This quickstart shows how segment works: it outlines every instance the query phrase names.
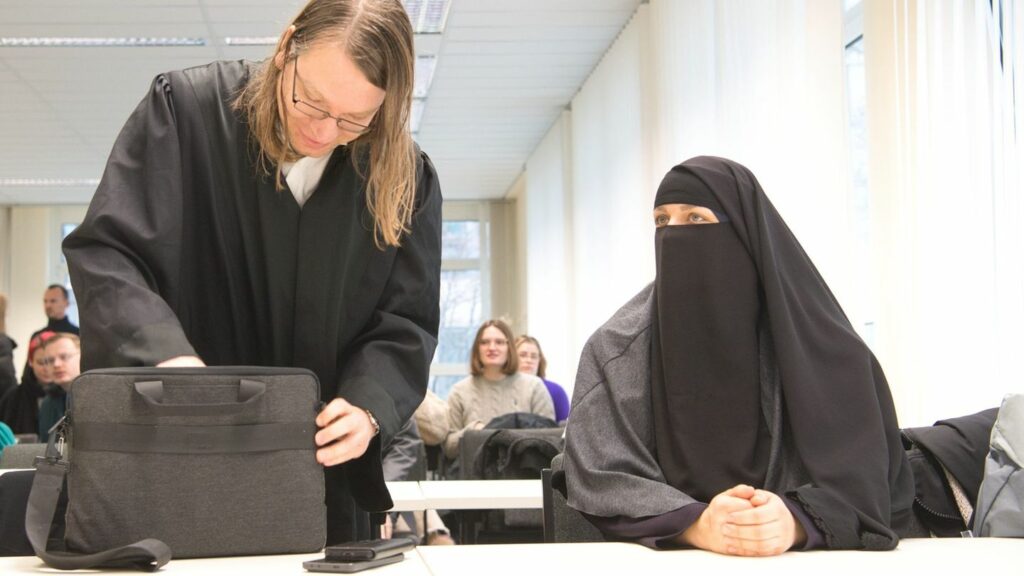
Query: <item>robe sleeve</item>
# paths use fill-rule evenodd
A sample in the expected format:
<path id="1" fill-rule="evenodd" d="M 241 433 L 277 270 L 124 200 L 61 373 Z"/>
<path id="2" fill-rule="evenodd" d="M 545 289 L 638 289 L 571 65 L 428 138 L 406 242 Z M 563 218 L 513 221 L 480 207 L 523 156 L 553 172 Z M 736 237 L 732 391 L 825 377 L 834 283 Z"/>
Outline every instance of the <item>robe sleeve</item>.
<path id="1" fill-rule="evenodd" d="M 627 352 L 616 351 L 614 356 L 595 351 L 601 346 L 602 332 L 598 331 L 584 348 L 578 369 L 572 409 L 573 417 L 568 420 L 564 460 L 568 505 L 592 516 L 641 518 L 661 515 L 694 503 L 695 499 L 668 484 L 655 457 L 653 428 L 647 415 L 650 409 L 650 387 L 643 379 L 649 372 L 645 364 L 649 355 L 649 337 L 636 337 Z"/>
<path id="2" fill-rule="evenodd" d="M 182 233 L 182 173 L 181 154 L 170 81 L 163 74 L 154 80 L 149 94 L 137 107 L 118 136 L 99 185 L 83 222 L 62 244 L 80 310 L 82 342 L 82 370 L 116 366 L 153 365 L 175 356 L 196 354 L 168 301 L 172 294 L 161 294 L 157 286 L 177 287 Z"/>
<path id="3" fill-rule="evenodd" d="M 354 405 L 371 411 L 378 421 L 381 433 L 371 444 L 364 456 L 347 464 L 349 478 L 357 482 L 379 475 L 381 444 L 386 445 L 422 402 L 426 391 L 430 364 L 436 347 L 440 315 L 439 306 L 441 251 L 441 193 L 435 170 L 426 155 L 421 153 L 418 162 L 416 205 L 408 233 L 403 235 L 387 282 L 369 322 L 363 332 L 354 341 L 338 381 L 338 395 Z"/>

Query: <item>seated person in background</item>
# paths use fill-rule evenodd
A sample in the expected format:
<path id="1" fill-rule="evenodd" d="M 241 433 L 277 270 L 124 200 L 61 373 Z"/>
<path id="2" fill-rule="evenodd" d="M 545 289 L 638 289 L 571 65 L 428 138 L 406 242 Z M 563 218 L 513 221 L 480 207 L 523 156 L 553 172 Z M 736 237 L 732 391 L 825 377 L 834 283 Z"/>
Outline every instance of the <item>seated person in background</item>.
<path id="1" fill-rule="evenodd" d="M 426 446 L 440 446 L 448 435 L 449 429 L 447 403 L 431 390 L 428 389 L 423 401 L 414 413 L 414 417 L 420 438 Z"/>
<path id="2" fill-rule="evenodd" d="M 478 329 L 471 354 L 471 375 L 455 384 L 448 397 L 449 432 L 444 444 L 444 452 L 448 458 L 455 459 L 458 455 L 460 441 L 466 430 L 483 428 L 493 418 L 511 413 L 526 412 L 553 419 L 554 410 L 550 395 L 539 378 L 517 372 L 518 365 L 517 356 L 510 352 L 513 337 L 511 330 L 506 323 L 500 320 L 488 320 Z"/>
<path id="3" fill-rule="evenodd" d="M 914 484 L 901 442 L 891 393 L 878 362 L 853 329 L 831 292 L 750 171 L 729 160 L 699 156 L 673 168 L 661 183 L 654 202 L 656 278 L 592 336 L 583 351 L 574 392 L 573 413 L 566 431 L 565 476 L 569 505 L 580 511 L 610 539 L 637 541 L 652 548 L 690 546 L 725 554 L 765 557 L 796 548 L 894 549 L 900 530 L 911 523 Z"/>
<path id="4" fill-rule="evenodd" d="M 49 368 L 52 382 L 44 387 L 46 395 L 39 407 L 39 437 L 41 442 L 46 442 L 49 436 L 49 430 L 66 414 L 68 395 L 71 384 L 80 373 L 80 342 L 78 336 L 68 333 L 58 333 L 44 343 L 41 352 L 42 360 Z"/>
<path id="5" fill-rule="evenodd" d="M 2 454 L 4 448 L 16 444 L 17 440 L 11 428 L 4 422 L 0 421 L 0 454 Z"/>
<path id="6" fill-rule="evenodd" d="M 565 391 L 560 385 L 546 379 L 546 372 L 547 362 L 539 343 L 536 339 L 528 335 L 522 335 L 516 338 L 515 344 L 519 365 L 519 372 L 541 378 L 551 397 L 555 411 L 555 421 L 561 424 L 567 420 L 570 408 L 569 400 Z"/>
<path id="7" fill-rule="evenodd" d="M 45 395 L 44 386 L 51 382 L 50 368 L 44 361 L 44 357 L 41 353 L 43 344 L 57 334 L 51 331 L 44 331 L 30 339 L 28 352 L 26 373 L 22 377 L 22 384 L 7 392 L 0 400 L 0 420 L 8 424 L 15 434 L 39 434 L 39 400 Z M 45 437 L 39 440 L 45 442 Z"/>
<path id="8" fill-rule="evenodd" d="M 386 481 L 401 481 L 420 480 L 411 476 L 419 463 L 423 467 L 424 463 L 419 462 L 423 454 L 423 442 L 419 435 L 416 419 L 410 419 L 394 437 L 382 455 L 383 474 Z M 428 545 L 455 545 L 449 531 L 435 510 L 426 510 L 421 513 L 415 512 L 388 513 L 381 529 L 381 537 L 387 539 L 397 534 L 413 532 L 414 526 L 418 542 L 423 542 Z M 425 520 L 425 528 L 421 520 Z"/>

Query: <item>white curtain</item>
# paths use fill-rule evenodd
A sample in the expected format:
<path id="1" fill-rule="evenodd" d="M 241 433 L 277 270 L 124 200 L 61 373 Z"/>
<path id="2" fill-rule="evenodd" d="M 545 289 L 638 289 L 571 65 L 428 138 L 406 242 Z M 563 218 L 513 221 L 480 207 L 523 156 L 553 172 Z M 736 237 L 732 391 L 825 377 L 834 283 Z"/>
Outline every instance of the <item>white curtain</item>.
<path id="1" fill-rule="evenodd" d="M 903 425 L 925 425 L 935 420 L 997 405 L 1005 392 L 1020 388 L 1023 380 L 1016 370 L 1023 340 L 1018 334 L 1024 321 L 1024 246 L 1021 241 L 1020 121 L 1014 117 L 1024 111 L 1012 91 L 1014 55 L 1012 49 L 1000 59 L 1000 17 L 987 0 L 936 2 L 924 0 L 866 0 L 864 12 L 865 61 L 874 255 L 878 284 L 876 351 L 886 369 Z M 1014 22 L 1019 43 L 1019 14 Z"/>
<path id="2" fill-rule="evenodd" d="M 672 166 L 694 155 L 726 156 L 750 167 L 852 317 L 862 317 L 851 262 L 855 248 L 853 243 L 846 121 L 844 108 L 843 19 L 840 2 L 792 0 L 651 0 L 651 89 L 656 95 L 652 170 L 659 177 Z"/>
<path id="3" fill-rule="evenodd" d="M 526 255 L 526 309 L 525 325 L 531 335 L 538 339 L 548 361 L 547 378 L 562 385 L 570 394 L 577 363 L 568 349 L 573 312 L 569 295 L 573 293 L 571 267 L 572 240 L 570 211 L 571 171 L 571 111 L 561 115 L 526 163 L 526 185 L 520 201 L 525 203 L 522 242 Z"/>
<path id="4" fill-rule="evenodd" d="M 839 3 L 814 0 L 654 0 L 641 7 L 571 102 L 570 151 L 544 141 L 527 164 L 526 202 L 550 193 L 547 168 L 557 157 L 571 174 L 566 201 L 570 238 L 566 250 L 568 292 L 558 292 L 559 281 L 547 291 L 532 276 L 545 274 L 533 262 L 549 262 L 548 247 L 528 246 L 528 324 L 557 337 L 546 316 L 567 309 L 571 328 L 563 335 L 572 378 L 579 352 L 589 335 L 654 276 L 652 205 L 656 187 L 668 168 L 691 156 L 709 154 L 730 157 L 751 167 L 842 301 L 854 279 L 850 271 L 851 225 L 843 87 L 842 15 Z M 552 238 L 559 224 L 546 220 L 527 223 L 527 234 Z"/>
<path id="5" fill-rule="evenodd" d="M 567 301 L 573 312 L 568 351 L 576 359 L 590 334 L 654 277 L 653 234 L 650 216 L 652 197 L 650 173 L 646 168 L 647 150 L 643 124 L 645 88 L 641 64 L 646 56 L 644 39 L 648 34 L 648 7 L 642 5 L 572 101 L 572 198 L 571 203 L 573 292 Z"/>

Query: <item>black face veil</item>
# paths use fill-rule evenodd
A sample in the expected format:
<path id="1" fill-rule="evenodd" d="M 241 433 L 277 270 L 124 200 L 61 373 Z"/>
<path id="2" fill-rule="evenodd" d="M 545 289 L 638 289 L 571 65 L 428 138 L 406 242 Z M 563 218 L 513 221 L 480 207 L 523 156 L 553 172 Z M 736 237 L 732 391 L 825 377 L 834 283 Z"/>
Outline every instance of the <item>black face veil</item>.
<path id="1" fill-rule="evenodd" d="M 721 224 L 666 227 L 657 231 L 656 323 L 652 345 L 652 395 L 658 459 L 669 483 L 705 502 L 720 492 L 742 482 L 763 488 L 771 439 L 761 407 L 759 329 L 770 334 L 783 400 L 782 418 L 812 482 L 790 493 L 827 526 L 858 526 L 862 528 L 825 534 L 831 547 L 865 547 L 863 530 L 882 540 L 868 547 L 892 547 L 896 540 L 890 527 L 891 503 L 912 499 L 913 486 L 900 441 L 891 393 L 876 360 L 854 330 L 829 289 L 750 171 L 726 159 L 699 156 L 675 167 L 663 181 L 656 204 L 689 203 L 723 211 L 729 221 Z M 848 521 L 854 513 L 859 522 Z"/>

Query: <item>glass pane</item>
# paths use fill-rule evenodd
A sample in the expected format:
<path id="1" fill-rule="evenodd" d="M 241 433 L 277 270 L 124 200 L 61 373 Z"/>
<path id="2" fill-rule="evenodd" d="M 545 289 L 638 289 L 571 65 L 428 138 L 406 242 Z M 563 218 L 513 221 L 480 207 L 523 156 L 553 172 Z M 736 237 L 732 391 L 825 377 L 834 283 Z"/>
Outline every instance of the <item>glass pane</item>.
<path id="1" fill-rule="evenodd" d="M 465 375 L 445 375 L 441 376 L 431 376 L 429 383 L 429 389 L 442 398 L 446 399 L 451 389 L 457 382 L 465 377 Z"/>
<path id="2" fill-rule="evenodd" d="M 442 232 L 442 259 L 475 259 L 480 257 L 480 221 L 444 221 Z"/>
<path id="3" fill-rule="evenodd" d="M 71 284 L 70 278 L 65 269 L 64 278 L 62 283 L 68 291 L 69 306 L 66 311 L 66 315 L 69 321 L 76 325 L 80 326 L 79 311 L 77 304 L 77 299 Z M 78 227 L 79 223 L 65 223 L 61 223 L 61 242 Z M 67 264 L 62 249 L 60 252 L 61 264 Z"/>
<path id="4" fill-rule="evenodd" d="M 439 344 L 434 359 L 436 363 L 468 365 L 470 350 L 475 333 L 482 321 L 482 300 L 480 270 L 454 270 L 441 272 L 440 301 L 441 320 L 440 325 Z"/>

